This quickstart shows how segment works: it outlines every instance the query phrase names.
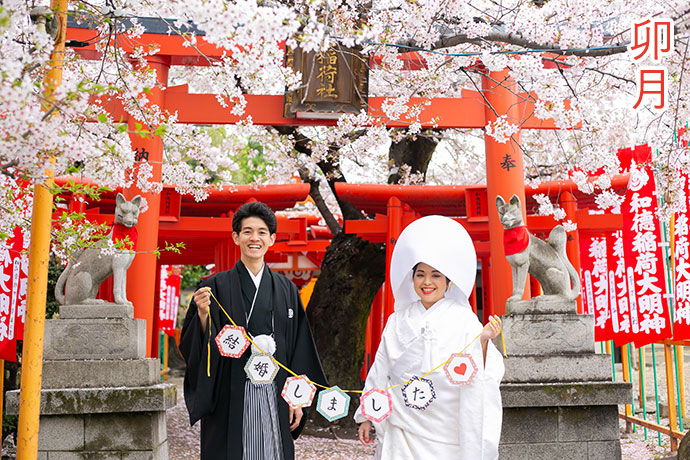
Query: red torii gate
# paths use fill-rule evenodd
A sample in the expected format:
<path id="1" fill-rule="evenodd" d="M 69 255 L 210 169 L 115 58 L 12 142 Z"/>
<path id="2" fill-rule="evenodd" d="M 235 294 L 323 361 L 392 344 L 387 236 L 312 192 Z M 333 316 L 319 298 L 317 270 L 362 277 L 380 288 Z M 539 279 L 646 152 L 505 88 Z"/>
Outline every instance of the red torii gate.
<path id="1" fill-rule="evenodd" d="M 185 123 L 204 124 L 237 123 L 241 118 L 232 115 L 228 109 L 219 107 L 215 94 L 189 94 L 186 85 L 168 88 L 168 71 L 172 65 L 207 66 L 224 54 L 200 36 L 194 49 L 184 46 L 185 40 L 178 36 L 168 34 L 167 26 L 160 19 L 140 18 L 147 32 L 137 39 L 131 39 L 124 45 L 132 47 L 137 44 L 156 43 L 160 49 L 156 55 L 146 57 L 150 69 L 155 70 L 158 83 L 165 89 L 155 88 L 148 95 L 150 102 L 171 113 L 178 112 L 178 121 Z M 412 99 L 411 103 L 427 103 L 418 118 L 422 128 L 481 128 L 505 115 L 508 121 L 525 129 L 554 129 L 553 122 L 540 120 L 533 116 L 534 107 L 529 94 L 518 94 L 516 86 L 509 78 L 507 70 L 488 72 L 482 77 L 482 92 L 463 90 L 461 98 Z M 129 194 L 143 194 L 148 201 L 150 210 L 140 217 L 139 249 L 145 253 L 137 255 L 130 271 L 128 294 L 134 305 L 135 317 L 151 320 L 153 310 L 156 261 L 152 252 L 158 244 L 160 195 L 144 193 L 134 187 Z M 515 142 L 500 143 L 487 136 L 485 140 L 486 150 L 488 200 L 493 201 L 496 195 L 518 195 L 524 204 L 524 177 L 521 152 Z M 244 117 L 251 116 L 255 125 L 335 125 L 337 120 L 312 120 L 300 118 L 286 118 L 282 116 L 283 96 L 259 95 L 245 95 L 247 105 Z M 152 132 L 147 135 L 130 134 L 133 148 L 148 154 L 147 161 L 153 165 L 153 181 L 160 181 L 163 150 L 161 139 Z M 80 25 L 73 22 L 68 23 L 67 38 L 80 46 L 76 51 L 87 59 L 101 59 L 92 42 L 94 30 L 87 25 Z M 510 295 L 510 267 L 504 259 L 495 256 L 491 268 L 491 276 L 494 281 L 493 295 L 498 306 Z M 502 255 L 502 230 L 495 208 L 489 207 L 488 214 L 491 254 Z M 407 127 L 413 120 L 388 120 L 380 109 L 384 97 L 369 97 L 368 113 L 390 127 Z M 135 120 L 129 118 L 117 101 L 102 100 L 116 119 L 126 120 L 132 133 L 136 132 Z M 404 53 L 400 55 L 409 71 L 425 67 L 424 59 L 417 53 Z M 372 56 L 369 64 L 375 67 L 380 61 Z M 150 341 L 147 346 L 147 355 L 152 356 Z M 197 49 L 204 53 L 204 57 L 198 55 Z M 519 133 L 512 138 L 519 141 Z M 525 293 L 529 296 L 529 285 Z"/>

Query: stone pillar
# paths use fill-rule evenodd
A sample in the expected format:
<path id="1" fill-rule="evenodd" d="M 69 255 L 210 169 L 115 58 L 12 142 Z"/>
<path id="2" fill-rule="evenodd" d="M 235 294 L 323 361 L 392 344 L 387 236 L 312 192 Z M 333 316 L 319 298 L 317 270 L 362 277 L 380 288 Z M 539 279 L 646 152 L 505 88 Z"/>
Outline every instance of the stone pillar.
<path id="1" fill-rule="evenodd" d="M 621 460 L 621 453 L 619 435 L 618 404 L 629 402 L 632 396 L 630 382 L 613 382 L 609 355 L 595 354 L 593 315 L 577 315 L 577 302 L 564 300 L 554 296 L 541 296 L 530 300 L 510 303 L 510 310 L 503 320 L 505 340 L 508 357 L 504 360 L 506 369 L 501 389 L 503 401 L 503 423 L 499 455 L 502 460 L 551 460 L 558 458 L 585 460 Z"/>
<path id="2" fill-rule="evenodd" d="M 52 458 L 93 458 L 106 459 L 143 458 L 155 460 L 169 459 L 167 441 L 166 410 L 176 404 L 176 386 L 168 384 L 160 384 L 159 360 L 146 358 L 146 328 L 143 320 L 134 318 L 132 305 L 103 304 L 62 306 L 60 310 L 60 319 L 46 320 L 38 448 L 38 460 L 48 460 Z M 18 409 L 19 390 L 7 392 L 7 414 L 16 414 Z"/>
<path id="3" fill-rule="evenodd" d="M 580 259 L 579 230 L 575 229 L 574 231 L 567 233 L 566 253 L 574 268 L 577 273 L 580 274 Z M 577 201 L 574 195 L 567 191 L 561 194 L 559 198 L 559 204 L 566 214 L 566 218 L 575 223 L 578 223 L 577 214 Z M 582 298 L 578 296 L 577 301 L 578 313 L 583 313 L 582 304 Z"/>

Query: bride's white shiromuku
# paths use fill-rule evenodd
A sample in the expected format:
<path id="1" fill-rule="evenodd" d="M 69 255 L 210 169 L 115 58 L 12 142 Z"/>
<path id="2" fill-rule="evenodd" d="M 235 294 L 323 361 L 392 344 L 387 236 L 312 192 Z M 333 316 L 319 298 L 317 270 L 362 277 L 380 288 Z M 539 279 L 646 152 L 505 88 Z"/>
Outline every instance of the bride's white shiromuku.
<path id="1" fill-rule="evenodd" d="M 393 400 L 393 413 L 380 423 L 375 423 L 378 439 L 377 458 L 383 460 L 432 459 L 497 460 L 502 418 L 502 410 L 499 386 L 504 371 L 502 356 L 489 340 L 485 360 L 479 339 L 473 341 L 483 329 L 468 302 L 476 274 L 476 254 L 470 236 L 459 223 L 443 216 L 427 216 L 412 223 L 402 232 L 393 252 L 391 263 L 391 282 L 395 298 L 395 312 L 389 317 L 373 364 L 368 374 L 364 391 L 374 388 L 385 389 L 423 375 L 472 343 L 464 352 L 471 354 L 478 370 L 469 385 L 455 385 L 448 380 L 442 367 L 425 377 L 433 382 L 436 399 L 422 411 L 406 406 L 400 386 L 388 390 Z M 443 298 L 426 309 L 413 287 L 413 269 L 419 262 L 429 265 L 449 279 L 450 285 Z M 359 423 L 366 421 L 358 409 L 354 419 Z"/>

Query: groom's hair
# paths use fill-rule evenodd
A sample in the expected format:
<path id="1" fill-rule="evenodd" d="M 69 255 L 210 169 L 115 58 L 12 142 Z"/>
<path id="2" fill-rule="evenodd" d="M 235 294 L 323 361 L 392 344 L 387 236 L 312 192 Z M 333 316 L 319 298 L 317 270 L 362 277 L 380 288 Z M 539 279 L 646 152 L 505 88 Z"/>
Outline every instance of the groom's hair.
<path id="1" fill-rule="evenodd" d="M 265 204 L 261 202 L 250 202 L 242 205 L 233 216 L 232 223 L 233 232 L 240 234 L 243 220 L 250 217 L 257 217 L 264 221 L 268 228 L 270 234 L 275 234 L 277 230 L 277 221 L 274 212 Z"/>

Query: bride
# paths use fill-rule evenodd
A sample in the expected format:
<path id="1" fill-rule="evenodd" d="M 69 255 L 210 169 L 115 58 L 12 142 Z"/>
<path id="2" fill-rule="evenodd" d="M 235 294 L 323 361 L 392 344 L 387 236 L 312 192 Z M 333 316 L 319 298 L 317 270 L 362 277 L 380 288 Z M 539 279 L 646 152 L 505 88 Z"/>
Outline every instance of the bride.
<path id="1" fill-rule="evenodd" d="M 391 262 L 391 282 L 395 298 L 395 312 L 389 317 L 373 364 L 366 379 L 364 393 L 374 388 L 388 391 L 392 399 L 392 414 L 379 423 L 373 424 L 362 415 L 360 406 L 354 418 L 359 424 L 359 440 L 365 444 L 372 442 L 370 431 L 374 425 L 379 441 L 376 458 L 382 460 L 454 459 L 461 460 L 497 460 L 502 418 L 502 410 L 499 386 L 504 371 L 502 357 L 491 341 L 500 333 L 500 319 L 492 316 L 484 329 L 468 303 L 476 273 L 476 254 L 470 236 L 459 223 L 443 216 L 427 216 L 412 223 L 402 232 L 394 249 Z M 469 385 L 455 385 L 448 380 L 442 366 L 430 373 L 453 354 L 461 351 L 470 344 L 464 352 L 472 355 L 477 371 Z M 400 388 L 412 378 L 423 376 L 432 382 L 436 398 L 422 410 L 408 404 Z"/>

